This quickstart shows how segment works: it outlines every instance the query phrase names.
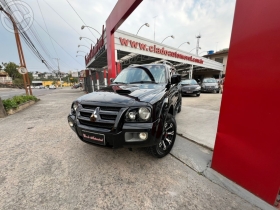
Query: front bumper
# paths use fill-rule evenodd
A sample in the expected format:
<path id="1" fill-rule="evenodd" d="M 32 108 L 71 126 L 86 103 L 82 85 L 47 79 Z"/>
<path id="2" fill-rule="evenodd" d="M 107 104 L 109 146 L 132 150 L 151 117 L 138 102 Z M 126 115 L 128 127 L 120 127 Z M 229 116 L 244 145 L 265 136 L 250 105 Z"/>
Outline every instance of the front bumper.
<path id="1" fill-rule="evenodd" d="M 220 89 L 218 88 L 213 88 L 203 87 L 205 88 L 201 88 L 201 92 L 210 92 L 208 93 L 216 91 L 219 92 Z"/>
<path id="2" fill-rule="evenodd" d="M 99 134 L 104 135 L 105 143 L 101 145 L 104 146 L 114 148 L 118 148 L 125 147 L 129 148 L 136 147 L 146 147 L 155 145 L 160 142 L 162 131 L 162 126 L 159 126 L 159 120 L 152 123 L 124 123 L 121 129 L 117 130 L 109 130 L 105 131 L 104 129 L 100 129 L 80 124 L 78 119 L 76 121 L 76 116 L 70 114 L 68 117 L 68 122 L 71 122 L 73 126 L 70 126 L 71 128 L 78 136 L 82 141 L 87 143 L 100 146 L 97 142 L 85 139 L 82 135 L 86 132 L 90 132 Z M 136 138 L 140 132 L 144 132 L 148 134 L 147 140 L 141 140 L 140 138 Z"/>
<path id="3" fill-rule="evenodd" d="M 182 95 L 186 95 L 199 94 L 201 92 L 200 89 L 198 90 L 182 90 L 181 93 Z"/>

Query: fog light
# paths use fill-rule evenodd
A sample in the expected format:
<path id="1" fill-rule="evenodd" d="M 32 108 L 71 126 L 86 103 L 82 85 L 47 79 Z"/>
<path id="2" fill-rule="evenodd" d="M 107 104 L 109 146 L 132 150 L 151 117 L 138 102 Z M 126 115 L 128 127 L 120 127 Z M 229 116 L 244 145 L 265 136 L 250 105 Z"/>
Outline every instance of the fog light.
<path id="1" fill-rule="evenodd" d="M 130 119 L 133 120 L 135 120 L 136 116 L 136 113 L 134 112 L 129 112 L 129 114 L 128 114 Z"/>
<path id="2" fill-rule="evenodd" d="M 142 140 L 146 140 L 148 138 L 148 134 L 143 132 L 139 133 L 139 138 Z"/>
<path id="3" fill-rule="evenodd" d="M 69 121 L 68 122 L 70 127 L 73 127 L 74 126 L 73 122 Z"/>

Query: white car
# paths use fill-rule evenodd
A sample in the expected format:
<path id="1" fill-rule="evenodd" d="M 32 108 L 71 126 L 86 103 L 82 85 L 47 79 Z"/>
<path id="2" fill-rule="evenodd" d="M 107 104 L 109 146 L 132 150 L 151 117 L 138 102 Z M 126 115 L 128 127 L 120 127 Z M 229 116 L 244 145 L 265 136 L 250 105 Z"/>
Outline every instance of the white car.
<path id="1" fill-rule="evenodd" d="M 51 86 L 50 84 L 49 89 L 56 89 L 56 86 L 52 85 Z"/>

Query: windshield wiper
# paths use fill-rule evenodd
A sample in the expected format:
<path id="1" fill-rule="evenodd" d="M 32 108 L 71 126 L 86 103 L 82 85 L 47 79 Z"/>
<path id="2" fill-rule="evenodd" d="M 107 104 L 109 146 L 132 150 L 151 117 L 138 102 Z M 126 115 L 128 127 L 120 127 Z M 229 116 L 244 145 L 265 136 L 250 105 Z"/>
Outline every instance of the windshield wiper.
<path id="1" fill-rule="evenodd" d="M 149 83 L 158 84 L 154 81 L 135 81 L 137 82 L 132 82 L 127 84 L 132 84 L 141 83 L 141 84 L 145 83 Z"/>
<path id="2" fill-rule="evenodd" d="M 128 83 L 120 82 L 113 82 L 113 84 L 126 84 Z"/>

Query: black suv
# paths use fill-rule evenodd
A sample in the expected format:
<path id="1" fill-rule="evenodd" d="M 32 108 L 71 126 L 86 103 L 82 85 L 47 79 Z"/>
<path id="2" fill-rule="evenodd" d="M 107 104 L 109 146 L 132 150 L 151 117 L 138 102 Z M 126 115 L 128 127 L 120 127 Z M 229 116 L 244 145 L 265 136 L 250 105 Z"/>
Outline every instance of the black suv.
<path id="1" fill-rule="evenodd" d="M 160 158 L 168 154 L 172 148 L 176 137 L 176 126 L 175 115 L 181 111 L 181 94 L 178 88 L 178 84 L 181 80 L 181 76 L 175 73 L 175 68 L 167 63 L 160 63 L 156 64 L 134 65 L 122 70 L 110 86 L 104 88 L 89 94 L 84 95 L 73 102 L 71 106 L 71 112 L 68 117 L 68 122 L 73 131 L 75 131 L 80 139 L 87 143 L 106 146 L 114 148 L 125 147 L 129 148 L 138 147 L 148 147 L 153 155 Z"/>

